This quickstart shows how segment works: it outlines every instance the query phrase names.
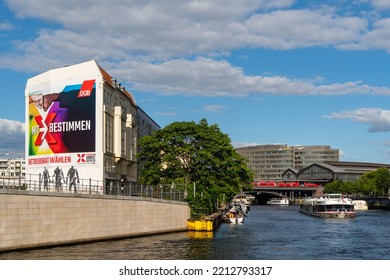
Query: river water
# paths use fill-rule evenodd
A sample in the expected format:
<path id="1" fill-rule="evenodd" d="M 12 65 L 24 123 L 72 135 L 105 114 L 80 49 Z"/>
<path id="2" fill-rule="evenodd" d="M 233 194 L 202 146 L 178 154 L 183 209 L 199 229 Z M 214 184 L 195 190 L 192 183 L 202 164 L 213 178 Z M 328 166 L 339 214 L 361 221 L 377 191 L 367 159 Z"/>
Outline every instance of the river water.
<path id="1" fill-rule="evenodd" d="M 390 260 L 390 211 L 372 210 L 360 212 L 356 218 L 348 220 L 322 219 L 299 213 L 298 206 L 281 206 L 258 205 L 252 206 L 244 223 L 236 225 L 222 223 L 214 233 L 198 232 L 183 232 L 92 243 L 35 250 L 5 253 L 0 254 L 0 259 L 27 260 L 42 260 L 46 259 L 65 260 L 76 260 L 80 259 L 91 260 Z"/>

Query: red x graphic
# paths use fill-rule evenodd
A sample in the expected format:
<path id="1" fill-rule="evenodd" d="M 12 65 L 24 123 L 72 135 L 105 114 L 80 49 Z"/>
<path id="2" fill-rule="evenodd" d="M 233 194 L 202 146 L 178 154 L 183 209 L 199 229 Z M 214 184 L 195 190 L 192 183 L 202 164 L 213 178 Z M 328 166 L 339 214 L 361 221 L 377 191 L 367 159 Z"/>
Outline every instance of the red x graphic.
<path id="1" fill-rule="evenodd" d="M 82 162 L 86 162 L 85 158 L 85 154 L 77 154 L 78 158 L 77 162 L 79 163 Z"/>
<path id="2" fill-rule="evenodd" d="M 40 115 L 35 117 L 35 119 L 39 126 L 40 130 L 40 131 L 36 140 L 35 143 L 36 146 L 40 146 L 45 138 L 48 144 L 55 144 L 56 142 L 55 138 L 52 136 L 49 130 L 49 126 L 56 116 L 56 113 L 49 113 L 46 117 L 44 122 L 43 119 Z"/>

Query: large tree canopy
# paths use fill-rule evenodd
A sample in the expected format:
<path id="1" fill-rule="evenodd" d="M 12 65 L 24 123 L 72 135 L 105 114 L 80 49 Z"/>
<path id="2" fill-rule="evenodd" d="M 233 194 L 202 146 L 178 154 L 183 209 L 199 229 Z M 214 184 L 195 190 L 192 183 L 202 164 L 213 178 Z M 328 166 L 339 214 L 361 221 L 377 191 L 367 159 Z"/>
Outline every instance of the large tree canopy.
<path id="1" fill-rule="evenodd" d="M 171 184 L 171 183 L 191 185 L 195 183 L 197 192 L 202 193 L 202 197 L 205 201 L 204 206 L 210 208 L 216 199 L 221 199 L 222 194 L 227 199 L 238 193 L 242 187 L 249 186 L 253 179 L 253 174 L 248 168 L 245 159 L 237 153 L 231 144 L 231 141 L 227 134 L 222 133 L 217 125 L 210 125 L 204 118 L 199 123 L 191 122 L 175 122 L 160 130 L 154 131 L 153 135 L 143 137 L 140 142 L 141 150 L 139 157 L 142 164 L 141 175 L 141 182 L 148 184 Z"/>

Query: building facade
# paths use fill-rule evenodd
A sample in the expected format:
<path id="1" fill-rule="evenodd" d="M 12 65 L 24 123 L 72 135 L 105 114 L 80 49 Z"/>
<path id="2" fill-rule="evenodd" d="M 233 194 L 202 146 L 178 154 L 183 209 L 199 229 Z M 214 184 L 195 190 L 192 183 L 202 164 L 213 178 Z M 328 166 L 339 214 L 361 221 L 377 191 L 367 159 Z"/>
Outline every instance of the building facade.
<path id="1" fill-rule="evenodd" d="M 339 149 L 333 149 L 329 146 L 289 146 L 285 144 L 268 144 L 264 145 L 249 146 L 236 148 L 237 153 L 238 153 L 247 159 L 249 169 L 253 171 L 255 175 L 255 181 L 266 180 L 273 180 L 282 179 L 282 175 L 286 170 L 290 168 L 298 170 L 317 162 L 332 161 L 339 161 Z"/>
<path id="2" fill-rule="evenodd" d="M 137 104 L 132 94 L 125 89 L 117 80 L 112 78 L 108 73 L 93 60 L 86 62 L 47 71 L 28 80 L 25 91 L 26 105 L 26 173 L 39 176 L 48 170 L 53 179 L 60 177 L 65 180 L 69 180 L 75 176 L 86 179 L 91 180 L 93 185 L 126 185 L 138 182 L 138 167 L 136 156 L 138 149 L 138 138 L 160 128 Z"/>
<path id="3" fill-rule="evenodd" d="M 16 179 L 21 177 L 24 178 L 25 174 L 25 159 L 23 158 L 0 158 L 0 179 Z"/>
<path id="4" fill-rule="evenodd" d="M 372 172 L 382 167 L 390 169 L 390 165 L 388 164 L 375 163 L 355 162 L 331 161 L 322 162 L 314 163 L 300 170 L 292 169 L 287 169 L 282 175 L 282 179 L 285 181 L 311 181 L 325 184 L 334 180 L 344 181 L 348 181 L 353 182 L 359 180 L 365 173 Z"/>
<path id="5" fill-rule="evenodd" d="M 144 136 L 151 135 L 155 130 L 159 130 L 160 126 L 143 110 L 139 107 L 138 106 L 137 115 L 137 127 L 138 139 L 142 138 Z"/>

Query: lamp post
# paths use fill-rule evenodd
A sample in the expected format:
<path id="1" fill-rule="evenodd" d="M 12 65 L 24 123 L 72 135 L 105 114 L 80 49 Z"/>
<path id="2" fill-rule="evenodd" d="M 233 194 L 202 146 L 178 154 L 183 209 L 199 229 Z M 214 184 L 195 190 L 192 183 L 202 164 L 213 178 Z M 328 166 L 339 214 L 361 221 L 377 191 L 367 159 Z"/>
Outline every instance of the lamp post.
<path id="1" fill-rule="evenodd" d="M 114 183 L 116 180 L 116 166 L 114 165 L 111 166 L 111 171 L 113 179 L 111 182 L 113 183 L 110 186 L 110 195 L 112 194 L 114 187 Z M 116 188 L 118 188 L 117 191 L 119 194 L 119 187 Z"/>

